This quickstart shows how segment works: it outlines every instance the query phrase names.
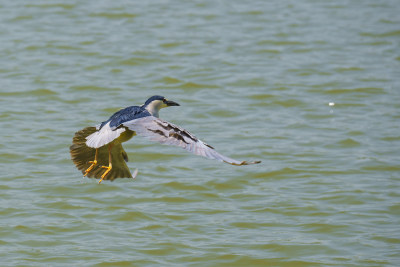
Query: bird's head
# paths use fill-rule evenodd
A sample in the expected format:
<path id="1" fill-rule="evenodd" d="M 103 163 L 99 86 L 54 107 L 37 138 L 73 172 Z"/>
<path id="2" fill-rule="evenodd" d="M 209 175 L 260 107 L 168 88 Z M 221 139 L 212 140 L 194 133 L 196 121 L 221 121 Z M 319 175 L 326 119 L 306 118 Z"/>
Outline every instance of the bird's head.
<path id="1" fill-rule="evenodd" d="M 148 99 L 143 106 L 152 116 L 158 117 L 158 113 L 161 108 L 163 108 L 171 106 L 180 106 L 179 104 L 173 101 L 167 100 L 165 97 L 156 95 L 154 96 L 153 96 Z"/>

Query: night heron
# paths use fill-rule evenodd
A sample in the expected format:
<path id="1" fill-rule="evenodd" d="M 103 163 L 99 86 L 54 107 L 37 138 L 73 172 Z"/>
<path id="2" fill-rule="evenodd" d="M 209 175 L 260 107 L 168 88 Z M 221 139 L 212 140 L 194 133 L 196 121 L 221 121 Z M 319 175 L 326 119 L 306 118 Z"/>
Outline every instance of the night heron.
<path id="1" fill-rule="evenodd" d="M 127 141 L 136 135 L 142 136 L 154 141 L 164 144 L 178 146 L 192 153 L 212 159 L 238 166 L 260 163 L 260 161 L 249 162 L 247 161 L 240 161 L 221 155 L 211 146 L 200 140 L 186 130 L 178 126 L 158 118 L 160 109 L 169 106 L 180 106 L 176 102 L 168 100 L 161 96 L 152 96 L 142 106 L 131 106 L 120 110 L 112 115 L 109 119 L 94 127 L 87 127 L 75 133 L 72 144 L 70 148 L 71 157 L 75 165 L 86 176 L 92 178 L 100 178 L 99 184 L 104 180 L 113 180 L 117 178 L 133 178 L 137 175 L 137 170 L 132 175 L 126 164 L 128 157 L 122 146 L 122 142 Z"/>

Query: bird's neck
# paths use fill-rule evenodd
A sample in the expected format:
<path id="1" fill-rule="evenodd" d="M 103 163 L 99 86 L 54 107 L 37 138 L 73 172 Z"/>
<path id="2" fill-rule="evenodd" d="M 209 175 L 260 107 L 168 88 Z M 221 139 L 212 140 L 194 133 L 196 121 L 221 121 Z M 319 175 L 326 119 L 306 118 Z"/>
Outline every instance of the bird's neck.
<path id="1" fill-rule="evenodd" d="M 158 118 L 159 116 L 159 111 L 161 107 L 159 103 L 155 103 L 153 102 L 149 104 L 144 108 L 151 114 L 151 115 Z"/>

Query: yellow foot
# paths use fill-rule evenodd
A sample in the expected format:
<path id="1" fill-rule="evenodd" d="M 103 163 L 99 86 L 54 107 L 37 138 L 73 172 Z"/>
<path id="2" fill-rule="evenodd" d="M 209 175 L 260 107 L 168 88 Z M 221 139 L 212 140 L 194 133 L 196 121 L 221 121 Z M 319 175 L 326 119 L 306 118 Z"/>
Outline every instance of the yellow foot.
<path id="1" fill-rule="evenodd" d="M 102 181 L 107 175 L 111 170 L 112 168 L 112 164 L 109 164 L 109 166 L 103 166 L 101 167 L 106 169 L 106 170 L 101 177 L 100 182 L 99 180 L 99 185 Z"/>
<path id="2" fill-rule="evenodd" d="M 90 164 L 91 162 L 91 166 L 87 169 L 86 170 L 84 176 L 84 177 L 87 176 L 88 173 L 93 169 L 96 164 L 97 166 L 97 160 L 93 160 L 95 161 L 89 161 Z"/>

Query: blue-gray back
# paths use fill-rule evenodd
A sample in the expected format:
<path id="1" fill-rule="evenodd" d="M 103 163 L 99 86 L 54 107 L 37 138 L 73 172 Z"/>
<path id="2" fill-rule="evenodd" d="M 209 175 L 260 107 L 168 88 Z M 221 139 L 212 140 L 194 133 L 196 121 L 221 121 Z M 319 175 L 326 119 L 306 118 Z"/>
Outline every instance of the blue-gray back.
<path id="1" fill-rule="evenodd" d="M 151 116 L 151 115 L 144 107 L 138 106 L 132 106 L 125 108 L 118 111 L 111 116 L 108 120 L 101 123 L 100 128 L 100 129 L 110 121 L 110 125 L 111 129 L 115 129 L 123 123 L 131 120 L 149 116 Z"/>

